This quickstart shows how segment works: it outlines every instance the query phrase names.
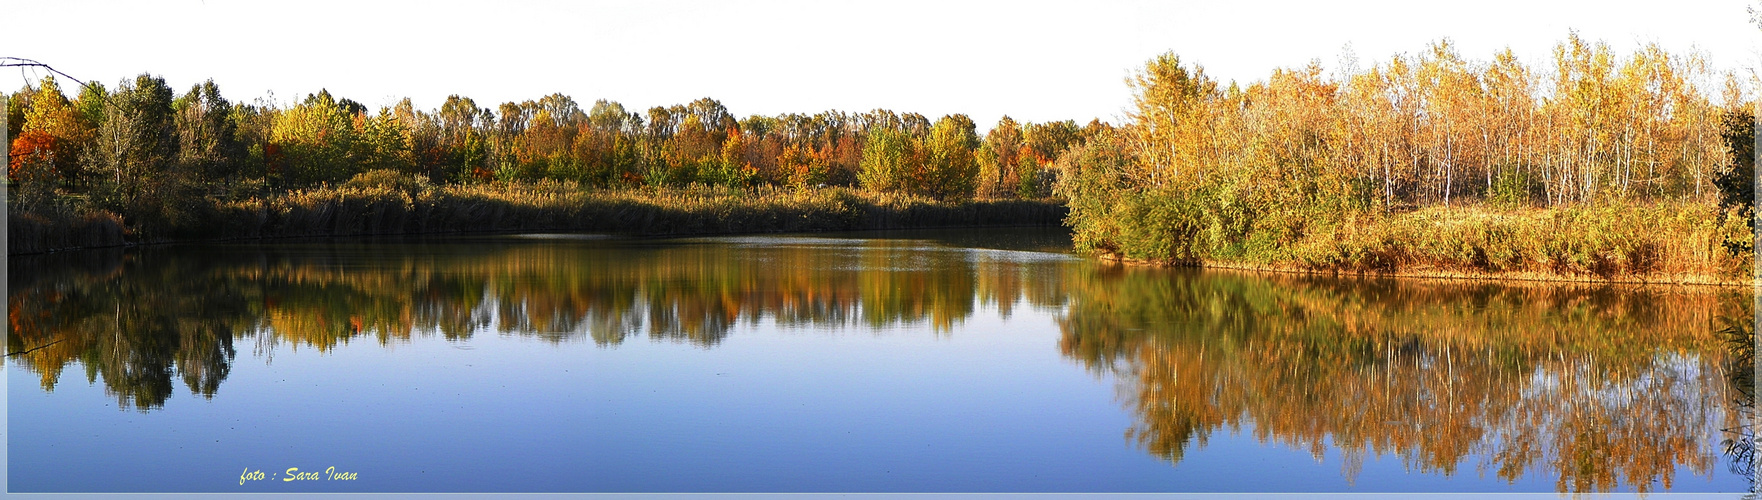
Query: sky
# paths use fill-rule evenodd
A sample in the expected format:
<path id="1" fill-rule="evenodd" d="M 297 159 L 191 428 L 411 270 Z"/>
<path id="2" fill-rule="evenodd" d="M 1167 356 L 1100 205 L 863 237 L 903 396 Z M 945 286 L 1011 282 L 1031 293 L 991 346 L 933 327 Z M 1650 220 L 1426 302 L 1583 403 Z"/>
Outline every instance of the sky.
<path id="1" fill-rule="evenodd" d="M 471 98 L 484 107 L 562 92 L 587 108 L 597 99 L 615 100 L 636 111 L 713 97 L 737 116 L 883 108 L 935 117 L 964 112 L 984 129 L 1006 114 L 1020 121 L 1122 121 L 1132 96 L 1124 80 L 1154 55 L 1171 51 L 1225 83 L 1261 81 L 1275 69 L 1301 67 L 1317 60 L 1331 72 L 1353 57 L 1364 69 L 1447 37 L 1468 60 L 1484 60 L 1508 46 L 1533 68 L 1547 68 L 1552 48 L 1571 33 L 1606 42 L 1620 55 L 1654 42 L 1674 53 L 1704 52 L 1715 71 L 1762 72 L 1762 35 L 1745 10 L 1760 0 L 1585 1 L 1489 0 L 1471 2 L 1210 0 L 1206 1 L 979 2 L 954 0 L 838 1 L 433 1 L 429 2 L 172 0 L 123 2 L 2 0 L 0 6 L 0 55 L 36 59 L 78 78 L 109 84 L 151 71 L 180 91 L 211 77 L 231 101 L 271 100 L 285 105 L 322 88 L 377 108 L 409 96 L 419 108 L 433 109 L 453 93 Z M 0 89 L 10 92 L 42 72 L 0 71 Z"/>

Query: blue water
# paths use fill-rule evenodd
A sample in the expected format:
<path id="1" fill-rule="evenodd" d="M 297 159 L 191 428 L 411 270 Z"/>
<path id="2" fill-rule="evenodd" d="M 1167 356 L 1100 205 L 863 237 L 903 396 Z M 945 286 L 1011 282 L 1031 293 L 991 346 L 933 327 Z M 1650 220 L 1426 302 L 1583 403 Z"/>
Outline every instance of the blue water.
<path id="1" fill-rule="evenodd" d="M 1072 268 L 1099 264 L 1056 252 L 1059 235 L 1017 231 L 997 237 L 1005 251 L 966 248 L 937 237 L 835 235 L 831 241 L 784 237 L 703 238 L 677 241 L 508 238 L 417 244 L 539 251 L 520 258 L 483 257 L 480 268 L 567 266 L 590 285 L 535 286 L 578 300 L 588 289 L 638 295 L 622 342 L 596 342 L 585 322 L 554 332 L 503 317 L 511 310 L 543 320 L 529 291 L 523 307 L 503 308 L 524 274 L 491 270 L 482 302 L 457 313 L 475 317 L 470 333 L 449 335 L 417 319 L 408 338 L 347 331 L 333 344 L 300 340 L 278 331 L 274 314 L 300 316 L 277 304 L 239 312 L 226 374 L 211 395 L 193 393 L 178 362 L 140 370 L 144 378 L 169 369 L 171 393 L 157 404 L 118 400 L 113 380 L 86 371 L 127 356 L 74 357 L 46 391 L 41 367 L 8 360 L 9 489 L 21 492 L 903 492 L 1556 491 L 1558 475 L 1544 467 L 1510 482 L 1476 469 L 1474 453 L 1452 474 L 1412 467 L 1396 453 L 1372 454 L 1353 472 L 1330 440 L 1317 458 L 1309 448 L 1255 438 L 1254 422 L 1217 428 L 1174 463 L 1150 454 L 1124 433 L 1141 419 L 1130 403 L 1143 396 L 1131 378 L 1060 352 L 1073 296 L 1058 282 L 1071 280 Z M 411 243 L 286 244 L 271 251 L 251 245 L 166 250 L 122 257 L 115 273 L 91 273 L 96 290 L 156 269 L 176 268 L 193 277 L 220 271 L 250 284 L 255 269 L 311 264 L 334 273 L 287 282 L 338 296 L 333 306 L 347 313 L 369 287 L 401 287 L 411 264 L 442 260 L 454 250 L 406 259 Z M 655 315 L 688 321 L 716 304 L 656 302 L 665 293 L 630 292 L 670 281 L 595 282 L 613 271 L 643 272 L 622 263 L 736 276 L 721 297 L 791 296 L 763 277 L 778 266 L 824 278 L 846 312 L 790 321 L 787 306 L 743 305 L 718 336 L 659 335 Z M 1671 491 L 1744 491 L 1749 483 L 1728 471 L 1717 441 L 1697 443 L 1717 461 L 1705 471 L 1677 462 Z M 33 288 L 79 289 L 76 278 L 12 284 L 15 313 Z M 125 349 L 103 343 L 103 327 L 85 324 L 73 328 L 91 352 Z M 919 298 L 935 295 L 971 300 L 951 314 Z M 875 304 L 879 289 L 910 291 L 898 307 Z M 179 263 L 207 253 L 229 255 L 216 265 Z M 410 297 L 409 314 L 441 308 Z M 320 472 L 318 480 L 285 481 L 290 472 Z M 850 275 L 881 261 L 898 267 Z M 675 252 L 671 257 L 643 261 L 648 252 Z M 834 255 L 806 258 L 781 248 Z M 1707 411 L 1723 416 L 1719 401 L 1706 401 Z M 326 471 L 354 473 L 353 480 L 334 479 Z M 33 343 L 14 332 L 13 349 Z M 382 274 L 402 278 L 363 286 Z M 607 254 L 606 266 L 580 264 Z M 896 320 L 867 321 L 873 312 Z M 261 481 L 240 478 L 261 470 Z"/>

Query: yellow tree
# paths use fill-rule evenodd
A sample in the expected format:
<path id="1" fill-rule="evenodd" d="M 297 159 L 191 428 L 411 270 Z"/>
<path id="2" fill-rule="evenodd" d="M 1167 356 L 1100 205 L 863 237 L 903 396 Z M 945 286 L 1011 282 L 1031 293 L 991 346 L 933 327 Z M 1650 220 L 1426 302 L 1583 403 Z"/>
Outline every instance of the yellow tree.
<path id="1" fill-rule="evenodd" d="M 1374 68 L 1369 71 L 1353 75 L 1345 82 L 1341 100 L 1342 125 L 1345 129 L 1346 153 L 1352 156 L 1347 164 L 1363 170 L 1363 175 L 1376 181 L 1384 209 L 1391 210 L 1396 206 L 1398 193 L 1405 193 L 1404 179 L 1408 179 L 1410 167 L 1402 160 L 1407 157 L 1403 143 L 1405 118 L 1397 107 L 1397 96 L 1391 80 L 1383 68 Z"/>
<path id="2" fill-rule="evenodd" d="M 1584 203 L 1592 202 L 1601 182 L 1606 180 L 1616 120 L 1617 94 L 1612 79 L 1615 62 L 1607 44 L 1589 44 L 1573 32 L 1568 40 L 1555 48 L 1556 75 L 1554 96 L 1550 102 L 1554 121 L 1552 135 L 1561 143 L 1554 146 L 1556 170 L 1560 175 L 1556 183 L 1563 196 Z"/>
<path id="3" fill-rule="evenodd" d="M 917 186 L 919 192 L 940 199 L 964 199 L 972 196 L 978 169 L 974 154 L 979 142 L 972 121 L 963 114 L 940 117 L 932 126 L 929 135 L 924 141 L 924 159 Z"/>
<path id="4" fill-rule="evenodd" d="M 1017 174 L 1013 186 L 1019 196 L 1026 198 L 1042 197 L 1051 194 L 1048 175 L 1053 171 L 1048 168 L 1058 155 L 1079 140 L 1080 130 L 1074 121 L 1066 120 L 1034 124 L 1030 123 L 1023 127 L 1021 147 L 1017 157 Z M 1202 149 L 1194 152 L 1197 161 L 1204 161 L 1205 153 Z"/>
<path id="5" fill-rule="evenodd" d="M 78 168 L 79 154 L 83 145 L 91 139 L 94 126 L 82 117 L 72 103 L 61 91 L 54 76 L 44 78 L 32 94 L 22 97 L 30 104 L 22 115 L 23 123 L 19 124 L 19 136 L 12 141 L 9 165 L 10 172 L 14 179 L 43 183 L 43 187 L 51 189 L 74 175 Z M 26 173 L 31 165 L 43 166 L 42 171 Z"/>
<path id="6" fill-rule="evenodd" d="M 912 188 L 912 176 L 922 163 L 916 141 L 906 132 L 889 128 L 878 128 L 870 132 L 864 144 L 864 151 L 857 179 L 862 187 L 874 192 L 891 192 L 906 191 Z"/>
<path id="7" fill-rule="evenodd" d="M 1490 196 L 1502 197 L 1513 202 L 1527 200 L 1529 174 L 1523 169 L 1533 161 L 1528 154 L 1537 107 L 1535 96 L 1536 76 L 1520 63 L 1511 49 L 1507 48 L 1496 54 L 1481 76 L 1485 91 L 1485 98 L 1480 110 L 1488 131 L 1485 147 L 1489 148 L 1489 162 L 1487 188 Z"/>
<path id="8" fill-rule="evenodd" d="M 1659 154 L 1669 159 L 1663 162 L 1680 164 L 1679 183 L 1692 183 L 1692 188 L 1682 189 L 1684 195 L 1690 195 L 1699 200 L 1705 200 L 1715 195 L 1712 180 L 1728 162 L 1730 153 L 1721 137 L 1722 121 L 1719 110 L 1693 82 L 1709 76 L 1705 60 L 1698 54 L 1691 53 L 1686 57 L 1671 61 L 1669 65 L 1676 79 L 1661 87 L 1669 94 L 1662 99 L 1670 110 L 1670 123 L 1666 127 L 1672 143 L 1661 147 Z"/>
<path id="9" fill-rule="evenodd" d="M 302 187 L 323 182 L 341 182 L 354 173 L 360 159 L 353 155 L 358 151 L 356 144 L 359 135 L 355 120 L 360 111 L 351 106 L 352 102 L 346 99 L 339 102 L 326 91 L 311 95 L 301 104 L 276 115 L 271 138 L 288 157 L 283 179 L 292 186 Z"/>
<path id="10" fill-rule="evenodd" d="M 1396 149 L 1396 161 L 1404 173 L 1396 173 L 1397 178 L 1407 180 L 1410 201 L 1416 204 L 1426 201 L 1419 195 L 1429 178 L 1425 169 L 1424 134 L 1424 122 L 1421 118 L 1424 102 L 1423 87 L 1413 63 L 1403 56 L 1395 56 L 1389 63 L 1383 83 L 1394 118 L 1397 131 L 1390 139 Z"/>
<path id="11" fill-rule="evenodd" d="M 1134 123 L 1131 136 L 1137 154 L 1146 165 L 1130 173 L 1140 185 L 1161 187 L 1188 174 L 1203 178 L 1205 166 L 1198 156 L 1208 126 L 1206 102 L 1216 97 L 1218 87 L 1199 66 L 1187 67 L 1172 53 L 1164 53 L 1151 60 L 1128 81 L 1133 93 L 1133 108 L 1128 116 Z"/>
<path id="12" fill-rule="evenodd" d="M 1479 135 L 1475 133 L 1474 103 L 1479 99 L 1480 88 L 1478 80 L 1467 68 L 1467 63 L 1456 53 L 1448 39 L 1433 44 L 1429 53 L 1420 61 L 1419 78 L 1424 94 L 1423 116 L 1426 123 L 1425 148 L 1437 182 L 1439 195 L 1446 206 L 1450 204 L 1458 177 L 1458 171 L 1475 165 L 1473 139 Z"/>
<path id="13" fill-rule="evenodd" d="M 1022 132 L 1018 123 L 1005 115 L 986 135 L 977 157 L 979 172 L 976 181 L 978 195 L 987 198 L 1000 198 L 1013 193 L 1010 187 L 1016 184 L 1016 177 L 1022 143 Z"/>

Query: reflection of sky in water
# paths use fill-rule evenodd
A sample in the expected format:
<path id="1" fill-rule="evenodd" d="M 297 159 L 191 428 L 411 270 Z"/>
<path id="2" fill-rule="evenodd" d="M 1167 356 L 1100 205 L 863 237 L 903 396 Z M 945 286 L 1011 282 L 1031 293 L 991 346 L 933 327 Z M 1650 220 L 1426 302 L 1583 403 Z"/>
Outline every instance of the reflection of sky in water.
<path id="1" fill-rule="evenodd" d="M 54 393 L 43 393 L 28 374 L 11 373 L 13 488 L 46 489 L 253 491 L 811 491 L 1553 491 L 1551 477 L 1530 473 L 1511 485 L 1465 466 L 1452 477 L 1413 472 L 1394 454 L 1372 454 L 1353 478 L 1331 441 L 1320 459 L 1299 447 L 1258 442 L 1252 423 L 1237 431 L 1221 431 L 1174 466 L 1147 456 L 1120 438 L 1131 418 L 1114 397 L 1111 377 L 1095 378 L 1048 348 L 1057 332 L 1046 328 L 1049 316 L 1024 312 L 1007 321 L 978 315 L 956 335 L 938 336 L 919 328 L 816 334 L 764 324 L 743 328 L 711 350 L 673 342 L 627 342 L 614 348 L 487 334 L 456 342 L 427 337 L 384 347 L 361 342 L 320 355 L 312 351 L 279 352 L 272 363 L 242 358 L 222 392 L 208 401 L 182 389 L 158 412 L 117 411 L 100 388 L 70 380 Z M 325 483 L 236 485 L 237 469 L 334 466 L 361 473 L 358 484 Z M 1730 491 L 1744 487 L 1740 478 L 1720 476 L 1711 481 L 1682 472 L 1678 491 Z M 70 470 L 128 471 L 107 477 L 50 472 Z"/>
<path id="2" fill-rule="evenodd" d="M 214 400 L 191 397 L 181 386 L 164 408 L 148 413 L 117 411 L 102 389 L 69 379 L 55 393 L 42 393 L 29 374 L 12 374 L 14 432 L 12 462 L 13 488 L 190 489 L 209 491 L 330 491 L 337 484 L 263 484 L 238 488 L 235 469 L 340 466 L 361 472 L 361 491 L 1006 491 L 1155 489 L 1169 469 L 1121 443 L 1118 432 L 1127 425 L 1104 382 L 1084 373 L 1049 348 L 1057 332 L 1047 315 L 1018 312 L 1010 322 L 975 316 L 957 335 L 935 335 L 926 326 L 808 332 L 767 322 L 743 326 L 711 349 L 674 342 L 626 342 L 609 349 L 582 342 L 556 344 L 519 336 L 481 334 L 459 343 L 423 336 L 383 347 L 361 341 L 326 352 L 280 350 L 272 363 L 243 356 Z M 125 478 L 48 472 L 95 469 L 132 472 Z"/>
<path id="3" fill-rule="evenodd" d="M 408 337 L 347 336 L 323 351 L 261 323 L 233 342 L 239 353 L 211 399 L 175 382 L 161 407 L 120 411 L 103 375 L 88 383 L 85 362 L 75 359 L 49 392 L 26 363 L 9 363 L 11 488 L 23 491 L 1081 491 L 1555 491 L 1557 474 L 1535 469 L 1509 483 L 1485 467 L 1495 449 L 1516 435 L 1560 432 L 1555 421 L 1532 422 L 1515 412 L 1577 404 L 1616 416 L 1635 404 L 1651 404 L 1698 428 L 1686 432 L 1716 456 L 1727 394 L 1719 366 L 1700 351 L 1663 351 L 1611 378 L 1608 364 L 1537 365 L 1512 374 L 1518 408 L 1486 418 L 1483 435 L 1447 476 L 1394 452 L 1336 446 L 1336 433 L 1322 433 L 1318 456 L 1301 435 L 1263 438 L 1254 417 L 1216 428 L 1171 465 L 1121 434 L 1143 423 L 1132 402 L 1156 396 L 1132 377 L 1130 357 L 1109 365 L 1060 350 L 1074 337 L 1109 345 L 1190 334 L 1206 338 L 1195 359 L 1228 354 L 1229 332 L 1169 332 L 1166 325 L 1118 322 L 1118 337 L 1079 328 L 1083 305 L 1134 298 L 1095 293 L 1165 283 L 1115 269 L 1103 280 L 1071 255 L 1006 249 L 965 249 L 932 242 L 784 236 L 599 241 L 585 245 L 549 235 L 494 251 L 435 250 L 436 255 L 465 255 L 437 274 L 450 279 L 488 272 L 487 283 L 462 280 L 471 301 L 420 303 L 429 291 L 405 290 L 414 264 L 365 246 L 283 248 L 277 259 L 319 259 L 336 273 L 289 274 L 305 281 L 280 293 L 284 326 L 323 318 L 327 307 L 358 308 L 363 300 L 404 300 L 409 310 L 469 318 L 470 334 L 457 337 L 419 323 Z M 834 296 L 855 308 L 800 315 L 780 314 L 765 297 L 795 283 L 771 280 L 783 269 L 844 275 L 800 294 Z M 1312 315 L 1320 311 L 1302 288 L 1236 277 L 1146 296 L 1232 301 L 1290 293 Z M 358 482 L 236 484 L 240 469 L 317 470 L 330 466 L 360 473 Z M 1704 476 L 1675 463 L 1673 491 L 1739 491 L 1748 485 L 1718 458 Z M 760 266 L 726 274 L 740 281 L 668 290 L 667 265 L 689 270 Z M 544 323 L 544 300 L 585 301 L 591 292 L 617 298 L 563 311 L 589 320 Z M 160 252 L 142 268 L 205 271 L 200 252 Z M 1423 348 L 1405 362 L 1419 375 L 1464 369 Z M 725 331 L 706 340 L 682 334 L 693 317 Z M 610 258 L 566 276 L 527 271 Z M 1212 304 L 1197 320 L 1235 320 L 1240 316 Z M 336 301 L 292 300 L 299 291 L 336 292 Z M 1251 403 L 1277 407 L 1298 402 L 1270 394 Z M 925 284 L 904 297 L 863 294 Z M 1181 356 L 1181 342 L 1142 344 Z M 1393 424 L 1421 430 L 1434 423 L 1409 418 Z M 614 343 L 592 333 L 595 329 L 625 332 Z M 1281 369 L 1243 357 L 1245 370 Z M 962 304 L 924 300 L 925 289 Z M 158 369 L 135 357 L 136 375 Z M 259 270 L 258 260 L 244 258 L 240 270 Z M 879 267 L 862 260 L 888 256 Z"/>

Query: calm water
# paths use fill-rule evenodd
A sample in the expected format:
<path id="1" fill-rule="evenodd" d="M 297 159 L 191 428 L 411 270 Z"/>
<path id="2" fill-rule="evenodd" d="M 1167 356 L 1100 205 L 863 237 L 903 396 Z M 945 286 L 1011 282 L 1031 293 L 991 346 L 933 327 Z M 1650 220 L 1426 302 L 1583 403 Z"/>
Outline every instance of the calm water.
<path id="1" fill-rule="evenodd" d="M 313 491 L 857 491 L 1746 491 L 1745 449 L 1727 449 L 1753 398 L 1748 334 L 1749 296 L 1737 291 L 1340 280 L 1113 267 L 1070 256 L 1068 236 L 1048 230 L 961 230 L 855 234 L 642 240 L 574 235 L 534 235 L 419 241 L 194 245 L 11 258 L 9 265 L 10 350 L 38 349 L 7 359 L 10 488 L 17 492 L 114 491 L 308 492 Z M 291 468 L 318 479 L 285 481 Z"/>

